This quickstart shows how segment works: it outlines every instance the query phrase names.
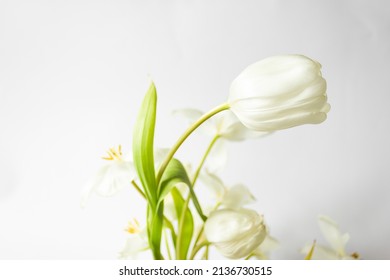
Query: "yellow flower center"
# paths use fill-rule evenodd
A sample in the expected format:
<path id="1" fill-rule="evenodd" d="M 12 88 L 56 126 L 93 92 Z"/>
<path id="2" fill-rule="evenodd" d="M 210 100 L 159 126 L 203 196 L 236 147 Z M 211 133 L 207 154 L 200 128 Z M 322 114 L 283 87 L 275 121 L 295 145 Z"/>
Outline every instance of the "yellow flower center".
<path id="1" fill-rule="evenodd" d="M 131 234 L 135 234 L 140 232 L 139 223 L 135 218 L 133 220 L 128 223 L 128 227 L 124 230 L 127 232 Z"/>
<path id="2" fill-rule="evenodd" d="M 121 145 L 119 145 L 117 150 L 114 148 L 110 148 L 107 152 L 108 156 L 106 157 L 102 157 L 102 159 L 107 160 L 122 160 L 122 152 Z"/>

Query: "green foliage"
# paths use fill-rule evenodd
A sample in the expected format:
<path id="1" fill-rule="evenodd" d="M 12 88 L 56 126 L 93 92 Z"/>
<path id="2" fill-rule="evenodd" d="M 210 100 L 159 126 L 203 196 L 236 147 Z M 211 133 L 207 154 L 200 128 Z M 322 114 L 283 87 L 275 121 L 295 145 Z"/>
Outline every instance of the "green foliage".
<path id="1" fill-rule="evenodd" d="M 192 200 L 197 211 L 200 217 L 204 220 L 208 219 L 203 213 L 195 193 L 193 190 L 193 186 L 183 165 L 180 161 L 174 158 L 170 162 L 167 167 L 164 173 L 160 184 L 158 190 L 158 196 L 159 198 L 158 203 L 161 203 L 167 194 L 171 192 L 171 191 L 178 183 L 182 183 L 186 184 L 189 188 Z"/>
<path id="2" fill-rule="evenodd" d="M 155 259 L 162 259 L 160 250 L 163 221 L 163 202 L 157 208 L 157 203 L 158 199 L 157 194 L 157 185 L 155 176 L 154 161 L 154 134 L 156 118 L 157 98 L 156 88 L 152 82 L 144 98 L 135 126 L 133 134 L 133 156 L 134 164 L 143 187 L 147 200 L 148 204 L 147 219 L 149 244 L 153 252 Z"/>
<path id="3" fill-rule="evenodd" d="M 186 207 L 186 203 L 181 194 L 177 188 L 173 188 L 171 191 L 172 196 L 174 201 L 176 213 L 178 217 L 179 230 L 179 234 L 176 243 L 176 259 L 183 260 L 187 259 L 187 255 L 188 251 L 191 241 L 193 233 L 194 227 L 194 223 L 192 214 L 188 207 Z"/>
<path id="4" fill-rule="evenodd" d="M 154 135 L 156 116 L 157 97 L 156 88 L 152 82 L 143 101 L 134 129 L 133 136 L 133 156 L 134 164 L 148 200 L 152 207 L 155 208 L 157 200 L 157 190 L 154 165 Z"/>

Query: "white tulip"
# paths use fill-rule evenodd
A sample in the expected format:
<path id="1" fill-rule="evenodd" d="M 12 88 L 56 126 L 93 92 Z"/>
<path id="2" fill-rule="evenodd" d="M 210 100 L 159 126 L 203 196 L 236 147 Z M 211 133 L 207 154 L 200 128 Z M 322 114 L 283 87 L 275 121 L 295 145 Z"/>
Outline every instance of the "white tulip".
<path id="1" fill-rule="evenodd" d="M 124 157 L 121 150 L 121 146 L 120 145 L 116 151 L 113 147 L 108 152 L 108 156 L 103 158 L 106 162 L 106 164 L 100 168 L 94 177 L 90 179 L 82 191 L 81 200 L 81 206 L 84 207 L 89 197 L 94 193 L 100 196 L 113 196 L 125 187 L 131 186 L 131 182 L 135 177 L 135 170 L 132 162 Z"/>
<path id="2" fill-rule="evenodd" d="M 131 182 L 138 179 L 133 162 L 129 159 L 131 158 L 128 154 L 124 155 L 122 151 L 120 144 L 117 149 L 111 148 L 107 151 L 108 156 L 101 158 L 105 160 L 105 164 L 98 171 L 87 183 L 83 189 L 81 195 L 81 207 L 85 207 L 87 201 L 92 194 L 96 194 L 105 197 L 110 197 L 116 194 L 124 188 L 131 186 Z M 163 148 L 158 148 L 154 151 L 155 159 L 155 164 L 157 168 L 160 165 L 162 161 L 168 153 L 169 149 Z"/>
<path id="3" fill-rule="evenodd" d="M 217 175 L 210 172 L 207 169 L 200 173 L 199 178 L 211 193 L 213 195 L 209 196 L 215 201 L 213 202 L 223 208 L 235 209 L 239 209 L 243 207 L 256 201 L 254 196 L 247 187 L 241 184 L 237 184 L 230 187 L 225 186 L 223 182 Z M 215 205 L 211 208 L 215 209 Z"/>
<path id="4" fill-rule="evenodd" d="M 138 254 L 139 253 L 145 251 L 149 249 L 149 246 L 147 238 L 147 232 L 146 228 L 141 229 L 137 220 L 135 219 L 131 222 L 129 222 L 129 226 L 126 228 L 126 232 L 130 234 L 131 236 L 127 239 L 124 247 L 120 253 L 119 254 L 119 258 L 122 259 L 135 259 Z"/>
<path id="5" fill-rule="evenodd" d="M 241 122 L 248 128 L 259 131 L 275 131 L 305 124 L 317 124 L 325 121 L 330 107 L 327 102 L 326 87 L 326 82 L 321 73 L 321 65 L 317 62 L 309 58 L 302 55 L 281 55 L 267 58 L 249 66 L 232 82 L 228 101 L 230 108 L 236 115 Z"/>
<path id="6" fill-rule="evenodd" d="M 251 253 L 262 243 L 266 236 L 266 228 L 262 218 L 256 211 L 242 208 L 238 210 L 228 209 L 223 209 L 212 212 L 205 223 L 204 230 L 206 239 L 214 245 L 222 255 L 228 258 L 237 259 L 247 256 Z"/>
<path id="7" fill-rule="evenodd" d="M 335 260 L 347 260 L 358 259 L 359 257 L 357 253 L 354 253 L 350 255 L 346 253 L 345 249 L 348 241 L 350 237 L 348 233 L 341 233 L 338 224 L 329 217 L 322 215 L 318 217 L 318 224 L 323 235 L 326 240 L 330 246 L 315 245 L 313 253 L 311 259 L 322 260 L 326 259 Z M 307 255 L 311 248 L 313 244 L 308 244 L 303 248 L 302 253 Z"/>

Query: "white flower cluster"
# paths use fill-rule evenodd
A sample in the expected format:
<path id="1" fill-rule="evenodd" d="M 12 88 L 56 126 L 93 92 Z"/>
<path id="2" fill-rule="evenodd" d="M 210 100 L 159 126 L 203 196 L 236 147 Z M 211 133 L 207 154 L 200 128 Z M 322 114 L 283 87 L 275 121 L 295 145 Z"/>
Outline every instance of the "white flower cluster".
<path id="1" fill-rule="evenodd" d="M 327 102 L 326 82 L 321 73 L 321 64 L 303 55 L 282 55 L 268 58 L 248 66 L 232 83 L 227 103 L 206 114 L 194 109 L 183 109 L 174 111 L 175 116 L 184 117 L 191 125 L 190 133 L 197 128 L 212 139 L 209 147 L 197 170 L 193 173 L 189 166 L 185 172 L 193 179 L 192 186 L 199 179 L 205 188 L 212 193 L 212 205 L 202 205 L 207 218 L 202 220 L 196 215 L 190 215 L 194 222 L 194 229 L 188 238 L 197 237 L 192 239 L 192 253 L 187 256 L 193 258 L 201 248 L 206 247 L 206 260 L 209 246 L 213 246 L 225 257 L 234 259 L 247 258 L 268 259 L 270 254 L 278 245 L 278 241 L 269 235 L 269 230 L 262 215 L 247 206 L 256 200 L 249 189 L 240 183 L 228 188 L 216 174 L 225 166 L 227 159 L 226 141 L 238 141 L 265 136 L 276 131 L 304 124 L 318 124 L 326 119 L 330 106 Z M 124 157 L 120 148 L 108 150 L 107 163 L 87 185 L 83 191 L 82 206 L 93 193 L 103 196 L 110 196 L 132 184 L 146 198 L 145 194 L 136 184 L 137 177 L 133 162 Z M 341 234 L 336 223 L 327 216 L 319 216 L 319 226 L 330 247 L 318 245 L 308 245 L 301 251 L 306 255 L 306 259 L 358 259 L 358 254 L 347 255 L 345 251 L 345 245 L 349 238 L 349 234 Z M 148 242 L 148 228 L 141 228 L 135 219 L 128 227 L 127 232 L 131 235 L 120 255 L 121 258 L 134 258 L 139 252 L 151 249 Z M 182 234 L 177 213 L 177 201 L 169 194 L 162 198 L 164 202 L 163 222 L 168 224 L 169 230 Z M 171 149 L 159 149 L 154 152 L 155 169 L 162 165 L 161 174 L 157 175 L 157 182 L 182 141 Z M 190 198 L 187 186 L 181 189 L 180 181 L 175 187 L 175 196 L 178 191 L 184 202 L 184 196 Z M 188 206 L 188 211 L 202 215 L 199 209 L 189 210 L 195 204 Z M 185 207 L 182 216 L 187 212 Z M 138 162 L 135 156 L 134 163 Z M 174 237 L 172 243 L 177 241 Z M 166 238 L 167 248 L 169 243 Z M 217 113 L 215 117 L 209 118 Z"/>

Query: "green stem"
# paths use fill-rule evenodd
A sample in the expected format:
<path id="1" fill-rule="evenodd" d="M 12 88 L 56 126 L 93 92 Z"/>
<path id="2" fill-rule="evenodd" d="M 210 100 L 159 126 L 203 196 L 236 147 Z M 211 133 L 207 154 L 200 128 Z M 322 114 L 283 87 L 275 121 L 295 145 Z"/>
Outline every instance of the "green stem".
<path id="1" fill-rule="evenodd" d="M 189 259 L 192 260 L 193 260 L 195 256 L 199 251 L 199 250 L 205 246 L 207 246 L 207 248 L 210 243 L 208 242 L 204 242 L 200 244 L 195 247 L 194 248 L 191 255 Z"/>
<path id="2" fill-rule="evenodd" d="M 170 251 L 169 244 L 167 236 L 166 231 L 165 232 L 164 237 L 167 250 L 167 252 L 169 260 L 172 260 L 172 256 Z"/>
<path id="3" fill-rule="evenodd" d="M 192 188 L 193 188 L 195 184 L 206 159 L 215 143 L 219 139 L 219 135 L 218 134 L 214 136 L 214 137 L 210 143 L 198 166 L 198 167 L 195 172 L 192 182 Z M 186 199 L 182 209 L 181 215 L 179 220 L 178 233 L 178 240 L 177 244 L 181 244 L 180 242 L 182 238 L 184 238 L 183 234 L 182 234 L 184 226 L 184 220 L 186 212 L 188 208 L 191 197 L 191 193 L 189 193 Z M 196 245 L 199 239 L 201 232 L 198 236 L 194 246 Z M 176 249 L 180 251 L 180 248 Z M 201 231 L 202 232 L 203 230 L 203 226 Z"/>
<path id="4" fill-rule="evenodd" d="M 209 245 L 206 245 L 205 253 L 204 254 L 203 259 L 208 260 L 209 254 Z"/>
<path id="5" fill-rule="evenodd" d="M 203 157 L 202 158 L 200 163 L 194 174 L 193 180 L 192 181 L 192 185 L 194 186 L 196 182 L 202 168 L 205 162 L 205 161 L 214 145 L 219 138 L 220 137 L 218 134 L 214 136 L 214 137 L 210 143 Z"/>
<path id="6" fill-rule="evenodd" d="M 173 147 L 172 147 L 164 161 L 159 169 L 156 180 L 157 184 L 158 186 L 164 172 L 170 161 L 173 157 L 176 152 L 182 144 L 193 131 L 201 125 L 201 124 L 214 115 L 222 111 L 226 110 L 230 108 L 230 106 L 227 102 L 223 104 L 218 106 L 213 109 L 207 113 L 205 114 L 187 129 L 181 136 L 177 141 Z"/>
<path id="7" fill-rule="evenodd" d="M 133 179 L 132 182 L 131 182 L 134 187 L 143 198 L 146 199 L 146 195 L 144 193 L 138 185 Z"/>
<path id="8" fill-rule="evenodd" d="M 203 222 L 201 229 L 200 229 L 195 242 L 194 243 L 193 250 L 195 250 L 195 248 L 199 245 L 197 245 L 202 235 L 204 230 L 204 225 L 205 225 Z M 213 208 L 211 212 L 217 210 L 220 205 L 220 203 L 217 203 L 214 208 Z M 207 251 L 204 253 L 208 255 L 208 248 L 207 246 Z M 190 254 L 195 256 L 194 252 L 193 252 Z"/>
<path id="9" fill-rule="evenodd" d="M 165 226 L 171 231 L 172 239 L 172 240 L 175 244 L 176 240 L 176 236 L 175 232 L 174 227 L 170 220 L 164 215 L 163 219 L 164 219 Z M 132 182 L 131 182 L 134 187 L 143 198 L 146 199 L 146 195 L 144 193 L 138 185 L 133 179 Z M 167 248 L 168 250 L 170 249 L 168 248 Z"/>

